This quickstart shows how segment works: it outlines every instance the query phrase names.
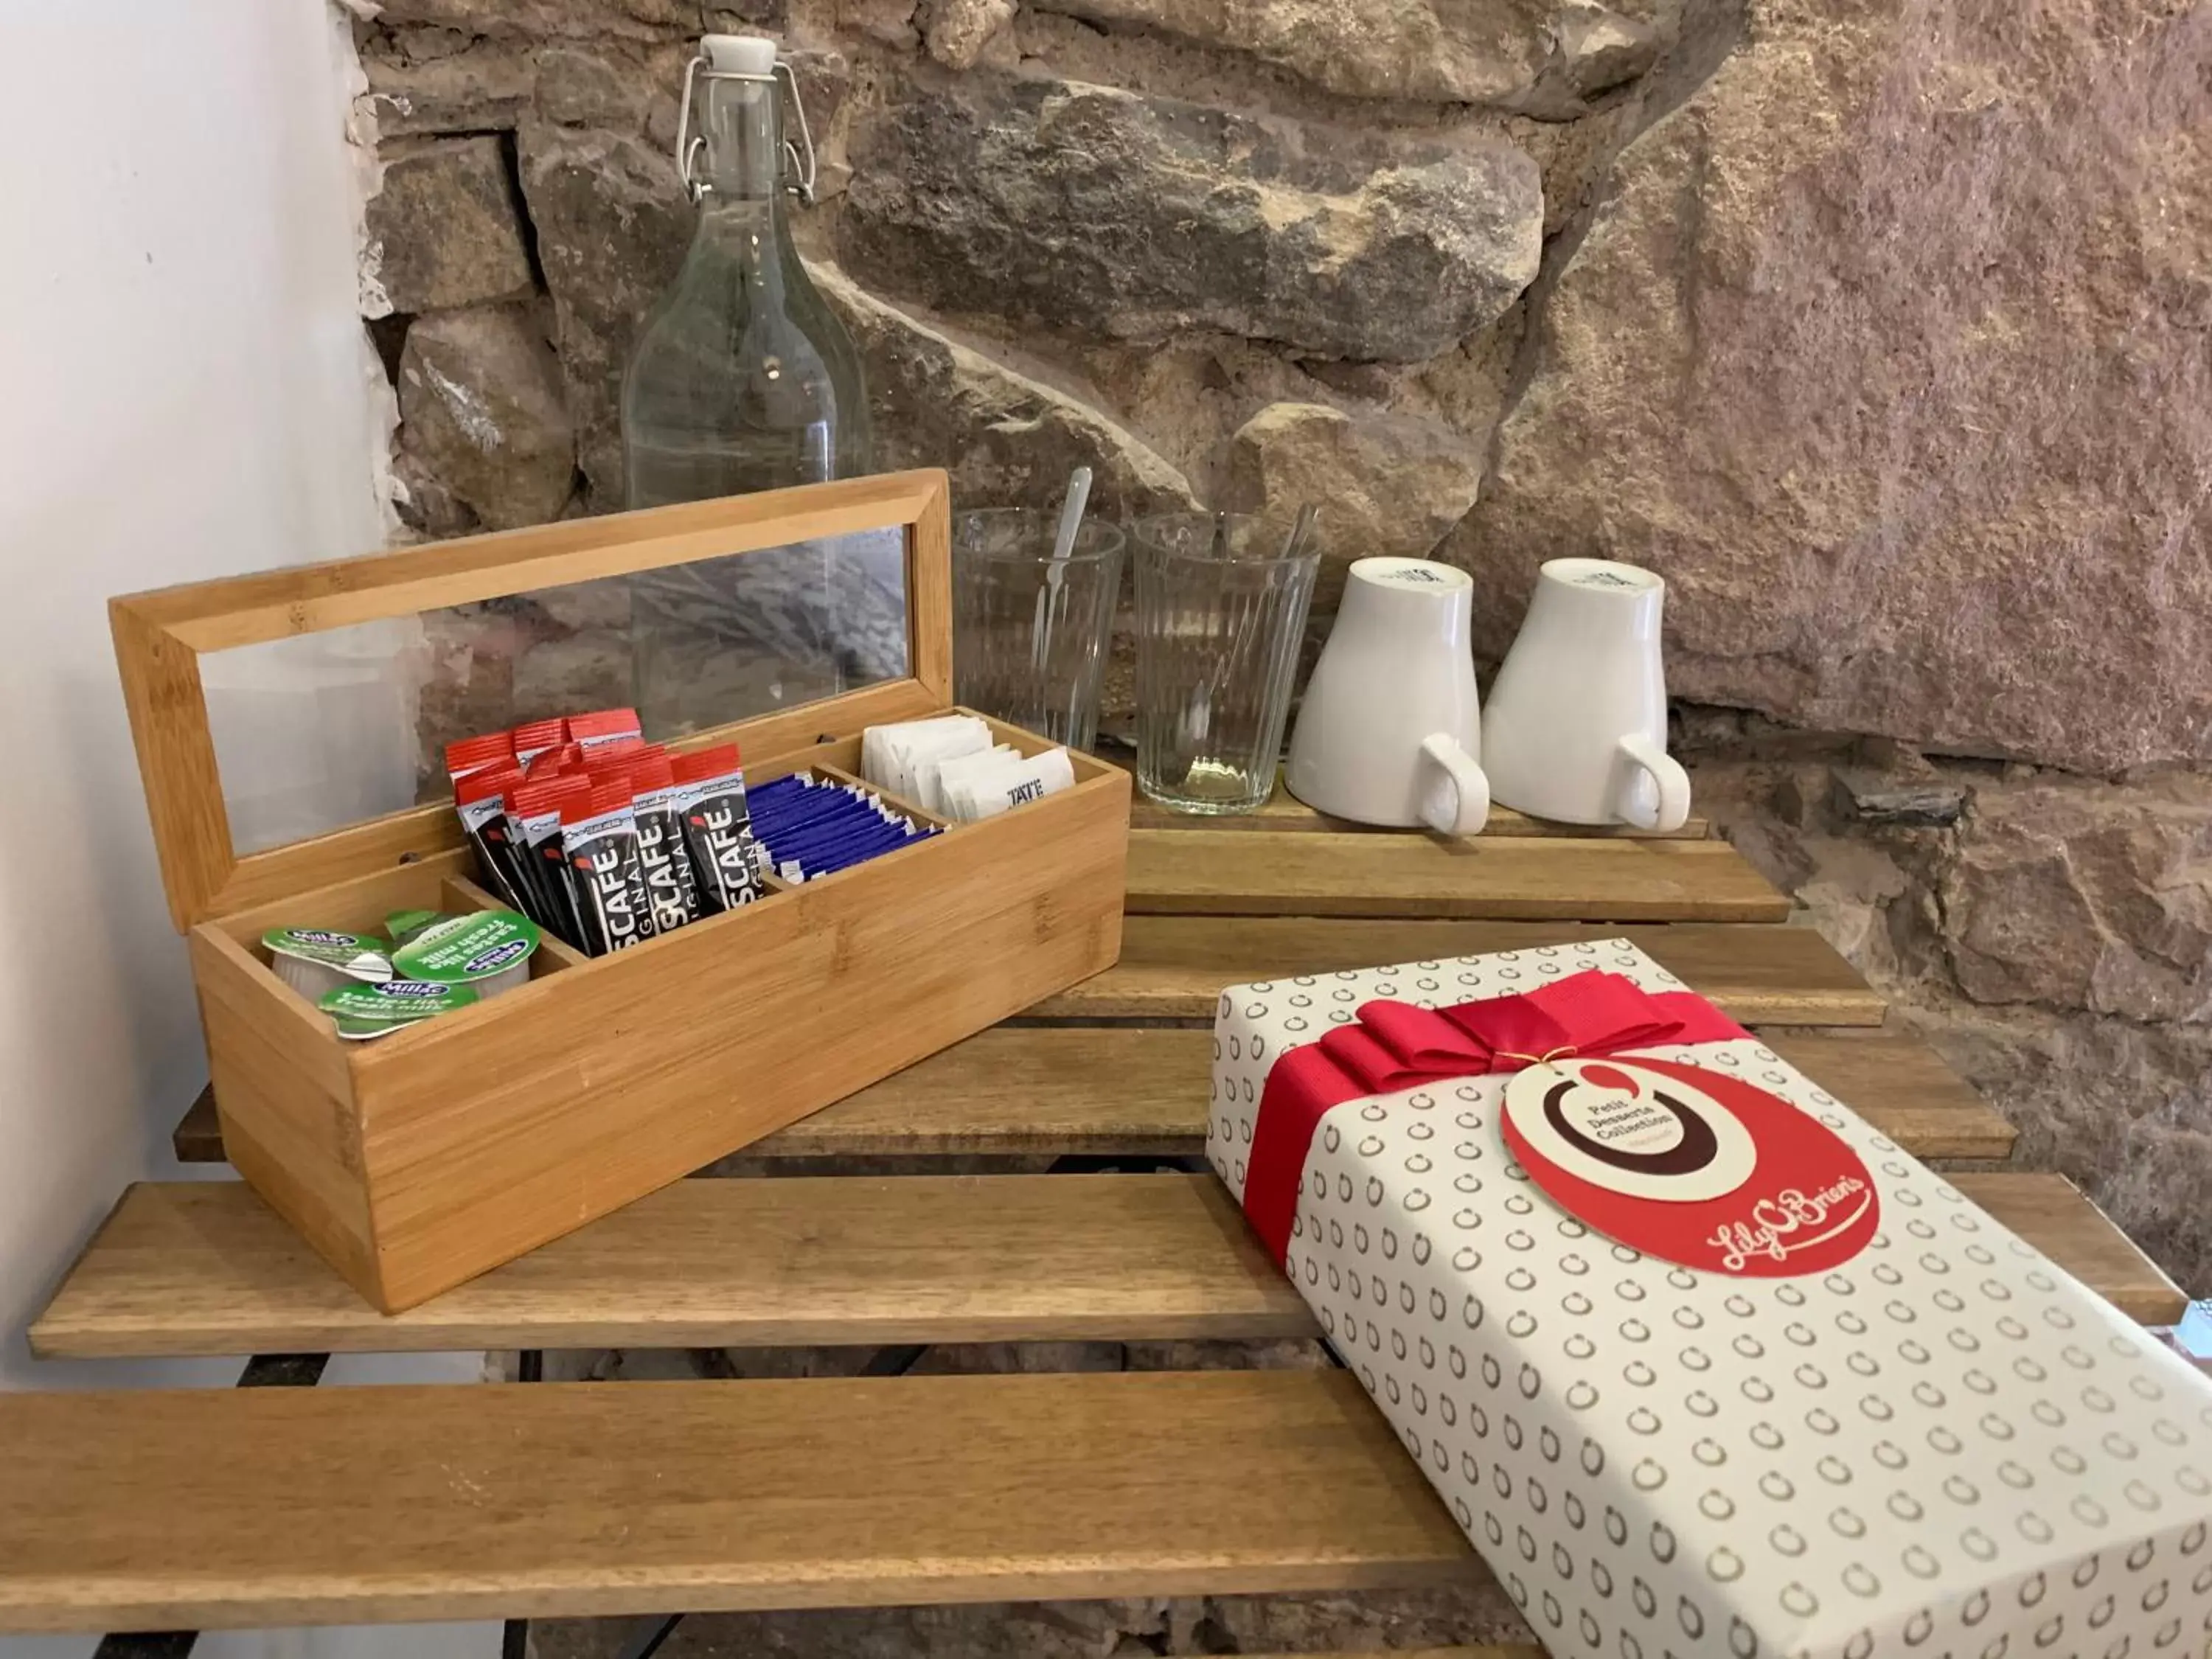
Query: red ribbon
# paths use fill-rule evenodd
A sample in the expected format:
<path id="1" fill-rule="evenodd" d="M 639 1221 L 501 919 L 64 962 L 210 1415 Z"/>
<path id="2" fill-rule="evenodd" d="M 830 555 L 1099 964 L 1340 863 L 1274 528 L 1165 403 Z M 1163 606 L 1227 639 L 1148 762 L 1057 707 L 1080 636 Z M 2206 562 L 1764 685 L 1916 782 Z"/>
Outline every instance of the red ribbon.
<path id="1" fill-rule="evenodd" d="M 1509 1073 L 1553 1058 L 1616 1054 L 1649 1047 L 1740 1039 L 1747 1034 L 1699 996 L 1689 992 L 1650 993 L 1619 973 L 1587 971 L 1559 978 L 1528 993 L 1472 1001 L 1433 1011 L 1389 1000 L 1372 1000 L 1358 1009 L 1355 1023 L 1329 1030 L 1319 1041 L 1288 1051 L 1268 1072 L 1257 1111 L 1242 1203 L 1250 1223 L 1279 1265 L 1286 1255 L 1305 1159 L 1322 1117 L 1337 1104 L 1449 1079 Z"/>

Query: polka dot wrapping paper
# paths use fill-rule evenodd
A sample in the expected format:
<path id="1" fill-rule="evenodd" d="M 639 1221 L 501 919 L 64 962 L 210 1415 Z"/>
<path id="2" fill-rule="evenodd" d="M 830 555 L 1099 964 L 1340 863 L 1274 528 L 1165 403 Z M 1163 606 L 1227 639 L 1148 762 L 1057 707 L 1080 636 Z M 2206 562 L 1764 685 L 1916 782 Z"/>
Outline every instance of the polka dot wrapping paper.
<path id="1" fill-rule="evenodd" d="M 1632 1659 L 1925 1654 L 1930 1659 L 2212 1659 L 2212 1384 L 1752 1037 L 1577 1054 L 1343 1100 L 1320 1116 L 1299 1168 L 1283 1266 L 1358 1378 L 1553 1653 Z M 1430 1010 L 1525 994 L 1583 973 L 1613 974 L 1661 995 L 1685 988 L 1635 946 L 1620 939 L 1261 982 L 1225 990 L 1218 1009 L 1208 1158 L 1241 1201 L 1271 1070 L 1380 999 Z M 1741 1121 L 1767 1147 L 1753 1103 L 1811 1117 L 1851 1176 L 1835 1179 L 1774 1227 L 1731 1234 L 1735 1270 L 1696 1269 L 1613 1242 L 1667 1200 L 1603 1209 L 1607 1231 L 1578 1220 L 1531 1173 L 1563 1194 L 1661 1192 L 1686 1163 L 1707 1172 L 1688 1197 L 1714 1204 Z"/>

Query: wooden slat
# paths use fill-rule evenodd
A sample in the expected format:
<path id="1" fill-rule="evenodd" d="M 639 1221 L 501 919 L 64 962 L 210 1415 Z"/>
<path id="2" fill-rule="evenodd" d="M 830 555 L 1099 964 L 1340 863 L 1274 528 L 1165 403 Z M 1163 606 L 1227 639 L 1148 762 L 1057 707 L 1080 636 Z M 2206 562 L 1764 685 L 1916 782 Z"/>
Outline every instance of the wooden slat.
<path id="1" fill-rule="evenodd" d="M 1130 834 L 1127 903 L 1130 914 L 1386 916 L 1655 921 L 1681 921 L 1770 922 L 1786 919 L 1791 902 L 1723 841 L 1498 838 L 1196 830 L 1137 830 Z"/>
<path id="2" fill-rule="evenodd" d="M 367 1389 L 0 1395 L 0 1630 L 149 1629 L 1145 1595 L 1234 1594 L 1480 1583 L 1481 1568 L 1450 1517 L 1348 1374 L 1293 1371 Z"/>
<path id="3" fill-rule="evenodd" d="M 1923 1160 L 2002 1160 L 2011 1156 L 2018 1132 L 1924 1043 L 1903 1033 L 1875 1031 L 1827 1032 L 1766 1028 L 1755 1033 L 1780 1055 L 1913 1155 Z"/>
<path id="4" fill-rule="evenodd" d="M 942 470 L 922 469 L 719 498 L 623 514 L 600 515 L 181 585 L 134 594 L 112 601 L 199 652 L 213 652 L 539 590 L 920 521 L 945 510 L 949 482 Z M 939 607 L 929 623 L 949 631 L 949 611 Z"/>
<path id="5" fill-rule="evenodd" d="M 2067 1180 L 2053 1174 L 1999 1172 L 1954 1176 L 1957 1189 L 2130 1316 L 2154 1327 L 2176 1323 L 2187 1306 L 2187 1297 L 2167 1275 Z"/>
<path id="6" fill-rule="evenodd" d="M 1203 1104 L 1190 1080 L 1206 1075 L 1211 1039 L 1202 1028 L 1009 1026 L 996 1027 L 750 1146 L 745 1154 L 759 1158 L 1123 1155 L 1188 1156 L 1204 1140 Z M 1759 1034 L 1815 1080 L 1880 1123 L 1886 1132 L 1923 1158 L 2000 1160 L 2009 1156 L 2016 1133 L 1921 1043 L 1893 1033 L 1838 1034 L 1763 1028 Z M 211 1090 L 204 1090 L 176 1127 L 172 1145 L 181 1163 L 223 1162 L 224 1152 Z"/>
<path id="7" fill-rule="evenodd" d="M 753 1145 L 747 1154 L 769 1158 L 1109 1153 L 1190 1156 L 1204 1149 L 1206 1080 L 1211 1074 L 1211 1033 L 1205 1029 L 1106 1027 L 996 1027 Z M 2009 1155 L 2016 1133 L 1924 1044 L 1898 1032 L 1832 1033 L 1764 1028 L 1757 1034 L 1824 1088 L 1846 1102 L 1906 1150 L 1923 1158 L 2000 1160 Z"/>
<path id="8" fill-rule="evenodd" d="M 1138 793 L 1132 803 L 1132 828 L 1151 830 L 1275 830 L 1279 831 L 1376 834 L 1407 834 L 1324 815 L 1295 799 L 1279 780 L 1272 798 L 1252 813 L 1223 817 L 1176 812 Z M 1705 840 L 1711 835 L 1709 821 L 1692 815 L 1679 830 L 1665 832 L 1644 830 L 1625 824 L 1594 826 L 1568 824 L 1529 817 L 1493 804 L 1482 835 L 1496 838 L 1635 839 Z"/>
<path id="9" fill-rule="evenodd" d="M 417 1307 L 389 1317 L 378 1315 L 241 1183 L 152 1183 L 130 1188 L 31 1334 L 34 1351 L 46 1355 L 428 1351 L 522 1347 L 781 1346 L 1085 1340 L 1304 1337 L 1314 1330 L 1303 1303 L 1253 1240 L 1236 1206 L 1212 1176 L 922 1176 L 680 1182 Z"/>
<path id="10" fill-rule="evenodd" d="M 1021 1340 L 1303 1338 L 1317 1334 L 1310 1314 L 1263 1256 L 1212 1176 L 1200 1176 L 939 1177 L 681 1183 L 403 1315 L 379 1316 L 242 1186 L 186 1183 L 132 1187 L 30 1334 L 34 1352 L 52 1357 L 167 1356 L 302 1351 L 377 1352 L 523 1347 L 839 1345 Z M 2060 1176 L 1959 1175 L 1955 1183 L 2086 1284 L 2132 1316 L 2157 1324 L 2179 1317 L 2180 1293 Z"/>
<path id="11" fill-rule="evenodd" d="M 1115 1027 L 998 1027 L 971 1038 L 745 1149 L 746 1156 L 793 1158 L 846 1156 L 1082 1155 L 1193 1156 L 1203 1150 L 1212 1040 L 1208 1030 L 1125 1026 Z"/>
<path id="12" fill-rule="evenodd" d="M 1210 1071 L 1210 1033 L 1196 1027 L 999 1027 L 985 1032 L 748 1146 L 745 1156 L 765 1158 L 1059 1155 L 1190 1156 L 1201 1150 L 1204 1138 L 1204 1081 Z M 2009 1156 L 2015 1132 L 1922 1043 L 1898 1033 L 1825 1033 L 1761 1028 L 1759 1035 L 1816 1081 L 1874 1121 L 1885 1133 L 1922 1158 L 1999 1160 Z M 222 1161 L 224 1152 L 210 1093 L 204 1093 L 176 1130 L 175 1146 L 182 1161 Z"/>
<path id="13" fill-rule="evenodd" d="M 1620 937 L 1627 938 L 1741 1023 L 1836 1026 L 1878 1026 L 1884 1017 L 1884 1000 L 1810 927 L 1684 924 L 1657 927 L 1593 924 L 1279 917 L 1130 916 L 1125 921 L 1121 957 L 1115 966 L 1030 1008 L 1024 1017 L 1088 1020 L 1166 1018 L 1211 1021 L 1223 986 L 1375 965 Z"/>

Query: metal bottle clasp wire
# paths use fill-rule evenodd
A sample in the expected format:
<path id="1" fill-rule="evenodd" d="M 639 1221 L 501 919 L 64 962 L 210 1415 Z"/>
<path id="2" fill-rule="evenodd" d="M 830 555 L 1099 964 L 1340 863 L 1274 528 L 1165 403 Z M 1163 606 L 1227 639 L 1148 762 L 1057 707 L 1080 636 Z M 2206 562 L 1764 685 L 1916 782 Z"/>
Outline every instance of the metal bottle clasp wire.
<path id="1" fill-rule="evenodd" d="M 796 145 L 786 138 L 782 147 L 795 181 L 784 186 L 810 206 L 816 204 L 816 154 L 798 84 L 789 65 L 780 61 L 770 74 L 764 76 L 714 70 L 703 54 L 693 57 L 687 64 L 683 82 L 675 153 L 681 178 L 691 200 L 696 204 L 713 187 L 699 173 L 698 160 L 707 141 L 690 131 L 695 82 L 698 79 L 765 82 L 773 86 L 780 80 L 787 87 L 800 142 Z"/>

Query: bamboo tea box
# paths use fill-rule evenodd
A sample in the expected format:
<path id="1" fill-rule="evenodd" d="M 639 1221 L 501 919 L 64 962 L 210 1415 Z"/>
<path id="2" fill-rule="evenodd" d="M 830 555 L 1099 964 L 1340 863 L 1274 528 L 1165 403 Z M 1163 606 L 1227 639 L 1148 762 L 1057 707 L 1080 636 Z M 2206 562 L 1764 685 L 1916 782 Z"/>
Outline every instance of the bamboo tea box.
<path id="1" fill-rule="evenodd" d="M 887 805 L 936 832 L 796 886 L 768 876 L 763 896 L 610 954 L 588 957 L 548 934 L 514 989 L 362 1042 L 343 1040 L 328 1016 L 275 972 L 262 936 L 280 927 L 375 933 L 396 910 L 495 910 L 454 809 L 432 741 L 559 712 L 541 701 L 577 683 L 540 672 L 534 653 L 619 672 L 653 738 L 678 754 L 737 743 L 750 788 L 798 772 L 821 784 L 856 783 L 866 728 L 951 712 L 951 604 L 947 480 L 931 470 L 580 520 L 138 594 L 111 602 L 112 633 L 166 890 L 188 943 L 225 1146 L 240 1174 L 374 1305 L 397 1312 L 556 1237 L 1113 964 L 1120 952 L 1129 786 L 1125 773 L 1073 754 L 1073 785 L 976 823 L 946 823 L 894 796 Z M 351 805 L 383 790 L 392 810 L 288 836 L 289 801 L 270 793 L 270 721 L 318 712 L 325 718 L 318 775 L 352 783 L 382 766 L 381 783 L 325 792 Z M 327 699 L 277 672 L 274 696 L 238 693 L 273 656 L 352 664 L 392 716 L 331 741 Z M 996 740 L 1032 757 L 1049 741 L 994 722 Z"/>

